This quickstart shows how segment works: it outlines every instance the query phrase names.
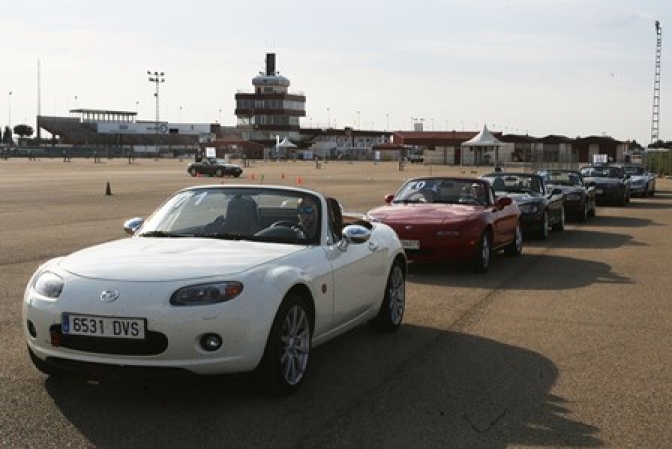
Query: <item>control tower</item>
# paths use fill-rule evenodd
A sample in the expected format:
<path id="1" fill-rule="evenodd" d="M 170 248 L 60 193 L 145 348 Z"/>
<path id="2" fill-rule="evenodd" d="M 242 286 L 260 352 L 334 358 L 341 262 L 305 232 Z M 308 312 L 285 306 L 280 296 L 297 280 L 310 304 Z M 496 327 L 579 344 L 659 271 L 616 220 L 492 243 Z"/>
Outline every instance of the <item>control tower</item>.
<path id="1" fill-rule="evenodd" d="M 237 126 L 243 133 L 243 138 L 270 146 L 276 143 L 278 137 L 282 139 L 299 140 L 300 118 L 306 116 L 305 108 L 306 96 L 289 92 L 290 81 L 276 70 L 276 58 L 274 53 L 267 53 L 265 71 L 261 72 L 252 79 L 255 93 L 239 93 L 235 94 L 236 106 Z"/>

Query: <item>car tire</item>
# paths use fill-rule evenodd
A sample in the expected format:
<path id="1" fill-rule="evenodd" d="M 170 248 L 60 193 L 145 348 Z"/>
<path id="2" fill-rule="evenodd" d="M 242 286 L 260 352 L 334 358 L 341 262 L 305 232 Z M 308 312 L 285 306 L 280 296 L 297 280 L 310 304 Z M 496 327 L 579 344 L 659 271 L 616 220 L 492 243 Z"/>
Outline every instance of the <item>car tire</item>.
<path id="1" fill-rule="evenodd" d="M 584 202 L 583 205 L 582 209 L 577 215 L 578 221 L 584 223 L 588 220 L 589 214 L 588 202 Z"/>
<path id="2" fill-rule="evenodd" d="M 479 243 L 470 263 L 471 270 L 477 273 L 484 273 L 489 270 L 491 259 L 491 238 L 487 229 L 483 231 L 483 232 L 480 238 Z"/>
<path id="3" fill-rule="evenodd" d="M 224 173 L 222 169 L 217 169 L 215 172 L 215 176 L 218 177 L 223 177 L 224 175 Z"/>
<path id="4" fill-rule="evenodd" d="M 312 316 L 306 300 L 301 296 L 295 293 L 290 293 L 283 301 L 277 313 L 270 331 L 262 359 L 257 370 L 259 386 L 271 393 L 279 395 L 288 395 L 298 390 L 305 378 L 308 369 L 312 342 L 313 324 Z"/>
<path id="5" fill-rule="evenodd" d="M 405 301 L 406 297 L 405 290 L 405 270 L 400 262 L 395 262 L 390 271 L 387 281 L 383 300 L 378 315 L 373 319 L 369 321 L 370 326 L 378 331 L 391 332 L 396 331 L 400 326 L 403 320 L 403 316 L 405 309 Z"/>
<path id="6" fill-rule="evenodd" d="M 240 177 L 242 173 L 238 172 L 240 173 L 235 173 L 233 176 L 236 178 Z"/>
<path id="7" fill-rule="evenodd" d="M 545 210 L 543 214 L 542 221 L 539 226 L 538 232 L 538 236 L 540 240 L 546 240 L 549 236 L 549 227 L 550 229 L 549 220 L 549 215 L 547 210 Z"/>
<path id="8" fill-rule="evenodd" d="M 191 168 L 189 171 L 189 172 L 192 177 L 196 177 L 198 173 L 197 172 L 196 168 Z"/>
<path id="9" fill-rule="evenodd" d="M 516 257 L 520 256 L 522 254 L 523 244 L 523 236 L 521 227 L 519 223 L 516 226 L 514 239 L 506 246 L 504 251 L 507 256 Z"/>
<path id="10" fill-rule="evenodd" d="M 560 214 L 559 221 L 553 225 L 552 229 L 557 232 L 561 232 L 564 231 L 565 227 L 565 212 L 564 207 L 560 207 Z"/>

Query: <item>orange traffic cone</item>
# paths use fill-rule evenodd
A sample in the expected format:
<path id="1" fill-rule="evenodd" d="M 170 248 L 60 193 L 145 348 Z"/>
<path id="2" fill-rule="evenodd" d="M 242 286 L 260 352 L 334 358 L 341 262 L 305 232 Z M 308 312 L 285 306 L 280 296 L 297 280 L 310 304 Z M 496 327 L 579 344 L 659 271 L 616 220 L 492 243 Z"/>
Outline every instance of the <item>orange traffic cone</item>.
<path id="1" fill-rule="evenodd" d="M 299 177 L 297 177 L 297 184 L 302 184 L 302 179 L 299 175 Z"/>

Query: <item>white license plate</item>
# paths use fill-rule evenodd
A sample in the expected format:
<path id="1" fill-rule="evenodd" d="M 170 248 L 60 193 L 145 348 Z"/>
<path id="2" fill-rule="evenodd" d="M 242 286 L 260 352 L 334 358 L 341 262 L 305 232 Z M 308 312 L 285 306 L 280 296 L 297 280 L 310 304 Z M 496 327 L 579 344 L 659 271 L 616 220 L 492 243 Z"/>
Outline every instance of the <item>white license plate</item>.
<path id="1" fill-rule="evenodd" d="M 420 249 L 420 242 L 417 240 L 401 240 L 402 246 L 405 249 Z"/>
<path id="2" fill-rule="evenodd" d="M 113 338 L 138 339 L 145 339 L 146 320 L 142 318 L 128 318 L 85 315 L 65 313 L 62 316 L 62 333 L 65 335 L 78 335 Z"/>

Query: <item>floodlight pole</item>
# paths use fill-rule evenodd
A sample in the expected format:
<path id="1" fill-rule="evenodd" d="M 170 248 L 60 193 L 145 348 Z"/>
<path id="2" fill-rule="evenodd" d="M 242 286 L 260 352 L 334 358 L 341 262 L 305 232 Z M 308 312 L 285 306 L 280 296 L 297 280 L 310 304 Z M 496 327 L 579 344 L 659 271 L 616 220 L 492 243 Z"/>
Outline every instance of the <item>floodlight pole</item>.
<path id="1" fill-rule="evenodd" d="M 147 73 L 149 76 L 148 81 L 155 83 L 156 110 L 155 133 L 155 141 L 157 156 L 159 152 L 159 128 L 160 114 L 159 89 L 159 84 L 165 82 L 165 76 L 164 72 L 159 72 L 155 71 L 153 72 L 148 70 Z"/>

